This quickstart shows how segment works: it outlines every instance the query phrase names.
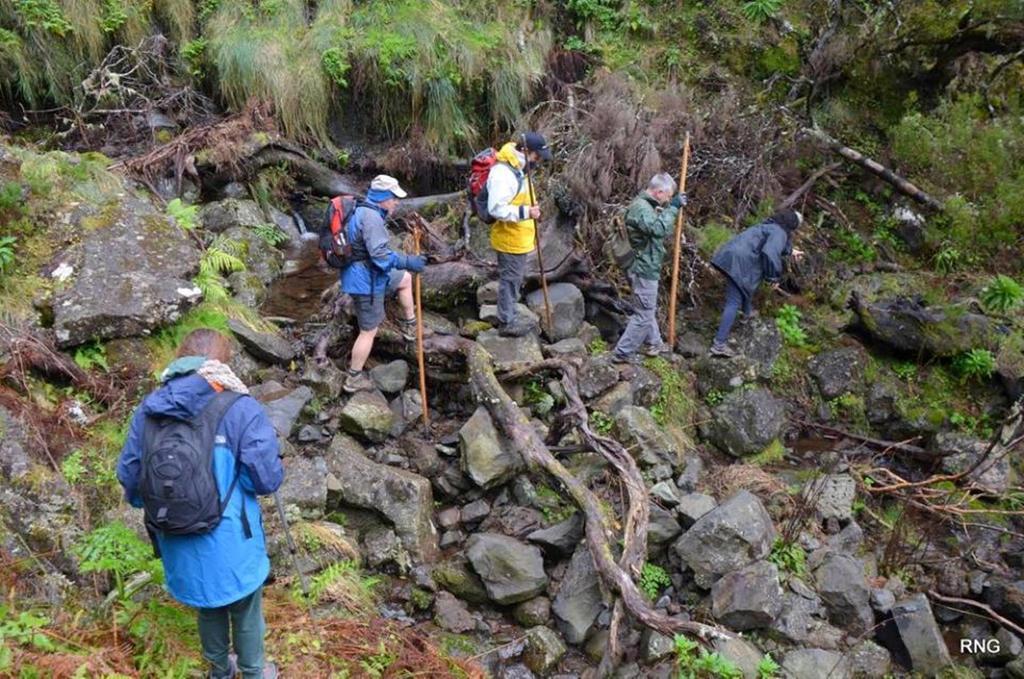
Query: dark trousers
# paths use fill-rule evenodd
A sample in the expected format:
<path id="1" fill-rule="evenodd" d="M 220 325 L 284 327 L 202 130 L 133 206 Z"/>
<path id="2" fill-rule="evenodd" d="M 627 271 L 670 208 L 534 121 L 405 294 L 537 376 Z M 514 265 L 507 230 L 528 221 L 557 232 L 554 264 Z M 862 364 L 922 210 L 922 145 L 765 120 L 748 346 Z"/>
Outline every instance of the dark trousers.
<path id="1" fill-rule="evenodd" d="M 714 340 L 716 344 L 722 344 L 726 342 L 730 333 L 738 312 L 741 307 L 745 314 L 749 314 L 753 308 L 750 299 L 745 298 L 741 290 L 731 279 L 727 278 L 727 282 L 725 294 L 725 301 L 718 330 Z"/>
<path id="2" fill-rule="evenodd" d="M 266 628 L 262 612 L 261 597 L 262 588 L 258 588 L 255 592 L 231 604 L 217 608 L 198 608 L 198 629 L 204 657 L 211 665 L 213 677 L 230 677 L 229 653 L 233 642 L 234 650 L 238 657 L 238 667 L 244 679 L 256 679 L 262 677 L 264 661 L 264 637 Z"/>
<path id="3" fill-rule="evenodd" d="M 497 257 L 499 280 L 499 285 L 497 303 L 497 313 L 499 321 L 502 325 L 509 325 L 516 321 L 517 312 L 516 305 L 519 300 L 528 262 L 529 253 L 521 254 L 514 254 L 498 252 Z"/>

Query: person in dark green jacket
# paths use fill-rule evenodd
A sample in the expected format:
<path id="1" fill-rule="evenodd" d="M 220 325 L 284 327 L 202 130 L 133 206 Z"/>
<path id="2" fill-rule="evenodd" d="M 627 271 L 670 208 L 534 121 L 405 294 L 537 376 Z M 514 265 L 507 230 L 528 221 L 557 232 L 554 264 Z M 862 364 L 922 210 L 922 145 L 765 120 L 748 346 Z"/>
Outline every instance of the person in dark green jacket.
<path id="1" fill-rule="evenodd" d="M 621 363 L 637 361 L 637 352 L 642 346 L 646 355 L 655 356 L 672 350 L 662 340 L 656 317 L 658 286 L 666 250 L 665 238 L 673 233 L 678 210 L 686 205 L 686 194 L 676 192 L 676 181 L 669 175 L 661 172 L 651 179 L 646 190 L 637 197 L 626 211 L 625 224 L 634 255 L 634 260 L 629 270 L 629 276 L 633 293 L 633 312 L 623 333 L 615 347 L 612 360 Z"/>

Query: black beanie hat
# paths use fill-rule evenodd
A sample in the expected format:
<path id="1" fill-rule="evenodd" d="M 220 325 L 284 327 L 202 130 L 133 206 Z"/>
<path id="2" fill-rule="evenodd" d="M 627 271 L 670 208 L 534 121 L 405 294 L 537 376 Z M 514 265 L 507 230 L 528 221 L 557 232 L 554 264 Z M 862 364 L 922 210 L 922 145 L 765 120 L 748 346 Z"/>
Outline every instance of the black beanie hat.
<path id="1" fill-rule="evenodd" d="M 781 227 L 789 233 L 791 233 L 799 227 L 802 221 L 802 215 L 798 212 L 792 209 L 785 209 L 774 213 L 769 217 L 768 221 L 773 222 Z"/>

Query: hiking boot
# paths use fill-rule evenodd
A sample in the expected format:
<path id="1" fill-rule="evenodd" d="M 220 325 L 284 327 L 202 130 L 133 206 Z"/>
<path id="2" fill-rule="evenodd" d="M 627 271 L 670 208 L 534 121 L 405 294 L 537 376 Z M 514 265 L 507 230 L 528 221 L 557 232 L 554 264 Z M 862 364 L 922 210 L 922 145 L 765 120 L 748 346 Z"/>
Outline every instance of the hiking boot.
<path id="1" fill-rule="evenodd" d="M 207 675 L 208 679 L 234 679 L 238 672 L 237 665 L 237 657 L 234 653 L 230 653 L 228 659 L 229 669 L 227 673 L 222 675 L 217 673 L 215 670 L 211 669 Z"/>
<path id="2" fill-rule="evenodd" d="M 646 356 L 655 357 L 663 356 L 671 353 L 671 347 L 666 343 L 662 342 L 661 344 L 655 345 L 646 345 L 643 352 Z"/>
<path id="3" fill-rule="evenodd" d="M 262 675 L 262 679 L 277 679 L 278 675 L 278 672 L 276 664 L 271 662 L 269 662 L 264 665 Z"/>
<path id="4" fill-rule="evenodd" d="M 505 337 L 520 337 L 533 332 L 535 325 L 529 322 L 522 320 L 518 320 L 511 323 L 501 325 L 499 328 L 499 335 Z"/>
<path id="5" fill-rule="evenodd" d="M 417 327 L 416 318 L 411 319 L 399 319 L 398 326 L 401 334 L 404 339 L 409 342 L 413 342 L 417 341 Z M 423 337 L 426 338 L 433 335 L 434 331 L 430 328 L 424 325 L 423 330 Z"/>
<path id="6" fill-rule="evenodd" d="M 714 342 L 709 351 L 709 352 L 712 357 L 730 358 L 737 356 L 736 352 L 725 343 Z"/>
<path id="7" fill-rule="evenodd" d="M 374 389 L 374 385 L 368 374 L 365 370 L 361 371 L 355 371 L 349 370 L 343 386 L 343 390 L 348 393 L 355 393 L 361 391 Z"/>
<path id="8" fill-rule="evenodd" d="M 613 352 L 611 360 L 613 364 L 628 365 L 638 365 L 641 361 L 640 357 L 635 354 L 626 355 Z"/>

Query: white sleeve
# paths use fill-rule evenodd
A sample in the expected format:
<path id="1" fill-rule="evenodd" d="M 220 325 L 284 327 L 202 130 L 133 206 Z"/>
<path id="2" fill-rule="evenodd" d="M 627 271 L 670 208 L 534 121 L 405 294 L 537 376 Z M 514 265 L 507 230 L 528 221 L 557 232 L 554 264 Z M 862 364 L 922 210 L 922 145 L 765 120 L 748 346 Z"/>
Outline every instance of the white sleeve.
<path id="1" fill-rule="evenodd" d="M 491 216 L 500 221 L 515 222 L 521 221 L 527 218 L 527 206 L 511 206 L 511 202 L 519 192 L 519 183 L 518 178 L 513 170 L 504 164 L 497 164 L 490 171 L 487 182 L 488 198 L 488 211 Z"/>

